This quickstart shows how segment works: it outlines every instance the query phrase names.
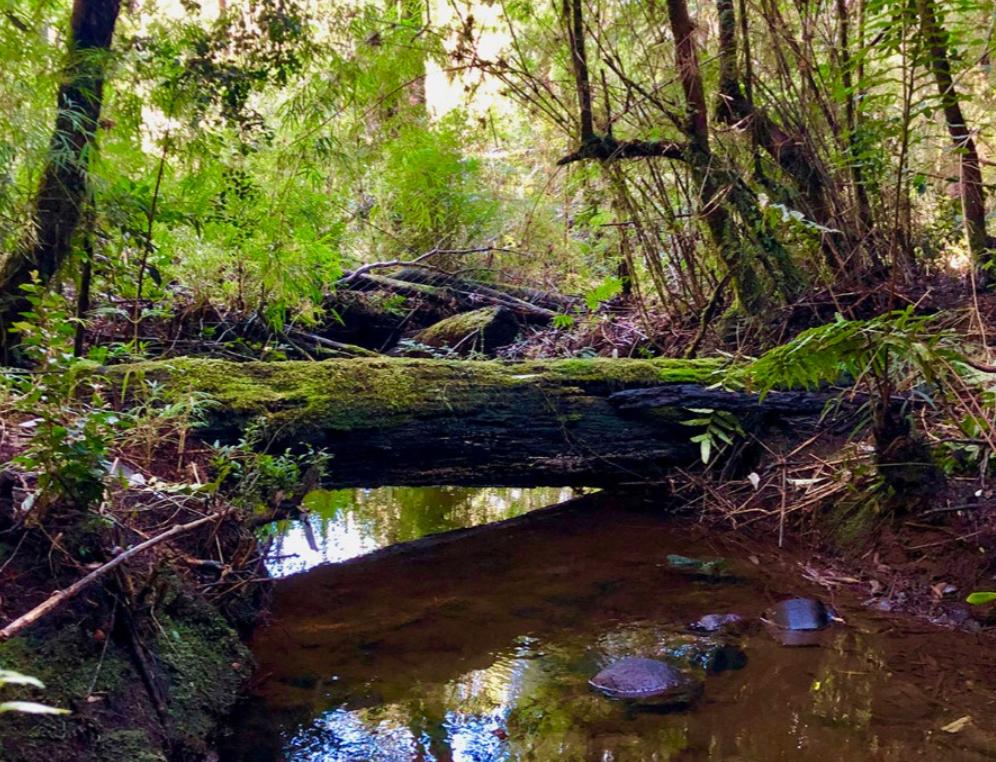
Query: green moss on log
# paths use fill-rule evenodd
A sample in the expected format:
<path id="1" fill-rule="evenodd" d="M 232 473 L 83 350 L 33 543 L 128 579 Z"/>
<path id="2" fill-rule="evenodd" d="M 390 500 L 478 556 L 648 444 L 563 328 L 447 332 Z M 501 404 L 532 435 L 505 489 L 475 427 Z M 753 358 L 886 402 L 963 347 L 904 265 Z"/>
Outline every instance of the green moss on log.
<path id="1" fill-rule="evenodd" d="M 440 321 L 416 334 L 415 341 L 428 346 L 438 348 L 447 347 L 469 351 L 491 352 L 509 344 L 516 338 L 519 328 L 518 323 L 511 312 L 501 307 L 493 306 L 458 314 Z"/>
<path id="2" fill-rule="evenodd" d="M 149 394 L 148 382 L 157 381 L 164 397 L 171 400 L 198 395 L 210 397 L 235 427 L 257 417 L 266 421 L 270 430 L 281 430 L 283 439 L 318 431 L 392 427 L 401 419 L 462 412 L 484 402 L 483 393 L 529 385 L 556 387 L 571 386 L 614 390 L 658 384 L 707 382 L 719 366 L 716 360 L 647 360 L 599 358 L 504 363 L 493 361 L 430 360 L 403 358 L 358 358 L 318 362 L 244 363 L 198 358 L 174 358 L 113 367 L 105 371 L 119 391 L 128 396 Z"/>

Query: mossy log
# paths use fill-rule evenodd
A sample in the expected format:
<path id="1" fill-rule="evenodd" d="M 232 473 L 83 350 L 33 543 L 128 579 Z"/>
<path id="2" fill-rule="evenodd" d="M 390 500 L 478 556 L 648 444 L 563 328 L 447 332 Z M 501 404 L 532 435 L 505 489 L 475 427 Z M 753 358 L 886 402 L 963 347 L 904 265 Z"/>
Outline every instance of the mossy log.
<path id="1" fill-rule="evenodd" d="M 465 354 L 472 352 L 490 353 L 513 342 L 519 333 L 519 325 L 514 315 L 504 307 L 492 306 L 456 315 L 445 319 L 419 332 L 413 339 L 417 342 L 435 348 L 448 348 Z"/>
<path id="2" fill-rule="evenodd" d="M 558 313 L 545 307 L 538 306 L 507 291 L 503 291 L 484 284 L 456 279 L 446 280 L 445 285 L 402 280 L 367 272 L 355 278 L 350 287 L 356 289 L 379 289 L 405 296 L 443 304 L 455 305 L 455 311 L 466 311 L 484 305 L 493 305 L 502 306 L 510 310 L 522 319 L 534 322 L 547 323 Z"/>
<path id="3" fill-rule="evenodd" d="M 167 399 L 198 393 L 212 398 L 205 437 L 232 440 L 250 423 L 262 424 L 270 448 L 310 446 L 327 450 L 332 456 L 329 486 L 448 484 L 457 485 L 606 485 L 653 480 L 664 476 L 670 468 L 695 463 L 700 448 L 689 439 L 697 431 L 684 423 L 702 414 L 688 412 L 701 401 L 685 406 L 679 397 L 665 404 L 635 405 L 620 392 L 683 384 L 687 393 L 702 389 L 719 366 L 712 360 L 571 359 L 517 363 L 399 358 L 358 358 L 319 362 L 235 363 L 220 360 L 181 358 L 118 366 L 104 371 L 130 399 L 142 394 L 147 382 L 155 380 Z"/>

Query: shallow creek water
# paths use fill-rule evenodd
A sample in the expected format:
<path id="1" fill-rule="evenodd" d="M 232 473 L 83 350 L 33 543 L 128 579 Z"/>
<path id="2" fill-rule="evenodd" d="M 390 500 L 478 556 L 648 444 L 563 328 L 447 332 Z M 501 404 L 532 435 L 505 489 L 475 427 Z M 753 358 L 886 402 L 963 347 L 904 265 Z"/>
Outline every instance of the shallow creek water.
<path id="1" fill-rule="evenodd" d="M 748 661 L 742 669 L 706 675 L 703 697 L 689 711 L 651 711 L 604 698 L 586 684 L 599 669 L 622 655 L 652 656 L 687 623 L 707 613 L 735 612 L 754 617 L 771 603 L 789 595 L 828 593 L 805 585 L 797 559 L 762 560 L 729 537 L 712 538 L 696 524 L 671 518 L 643 499 L 599 493 L 550 509 L 527 511 L 570 497 L 570 491 L 424 488 L 321 493 L 311 498 L 311 526 L 286 525 L 272 546 L 271 571 L 278 576 L 271 619 L 251 643 L 260 668 L 250 696 L 239 709 L 221 758 L 227 762 L 578 760 L 821 760 L 976 760 L 996 757 L 996 650 L 989 641 L 867 611 L 847 600 L 833 601 L 847 624 L 834 626 L 821 647 L 785 648 L 760 629 L 739 639 Z M 670 567 L 667 554 L 728 557 L 735 578 L 706 579 Z M 972 717 L 958 733 L 940 730 L 962 717 Z M 462 530 L 456 528 L 512 517 L 509 521 Z"/>

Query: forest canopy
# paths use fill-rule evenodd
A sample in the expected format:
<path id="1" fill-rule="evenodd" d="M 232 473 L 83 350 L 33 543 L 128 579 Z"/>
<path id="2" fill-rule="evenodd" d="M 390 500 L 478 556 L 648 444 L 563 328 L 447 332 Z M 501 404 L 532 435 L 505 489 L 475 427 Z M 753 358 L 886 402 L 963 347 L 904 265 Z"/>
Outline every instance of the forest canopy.
<path id="1" fill-rule="evenodd" d="M 319 320 L 324 298 L 341 274 L 365 263 L 413 259 L 434 250 L 439 268 L 601 297 L 634 289 L 647 307 L 685 316 L 731 303 L 747 315 L 795 300 L 805 289 L 853 289 L 867 279 L 906 282 L 925 272 L 956 271 L 986 282 L 994 227 L 985 197 L 991 181 L 993 8 L 991 2 L 892 2 L 780 3 L 772 0 L 558 3 L 366 2 L 137 3 L 79 0 L 9 4 L 2 17 L 0 247 L 7 257 L 2 281 L 5 299 L 16 303 L 31 271 L 69 287 L 90 266 L 102 307 L 126 312 L 138 338 L 140 319 L 198 305 L 258 314 L 270 324 Z M 70 12 L 90 26 L 67 25 Z"/>

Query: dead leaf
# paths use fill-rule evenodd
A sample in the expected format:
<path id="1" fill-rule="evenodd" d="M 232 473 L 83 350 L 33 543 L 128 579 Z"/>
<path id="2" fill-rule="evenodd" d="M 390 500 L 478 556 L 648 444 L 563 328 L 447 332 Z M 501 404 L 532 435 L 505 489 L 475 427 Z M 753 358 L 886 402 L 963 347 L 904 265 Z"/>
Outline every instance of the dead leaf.
<path id="1" fill-rule="evenodd" d="M 968 726 L 972 724 L 972 720 L 971 716 L 966 715 L 955 720 L 941 727 L 941 731 L 949 733 L 957 733 L 963 730 Z"/>

